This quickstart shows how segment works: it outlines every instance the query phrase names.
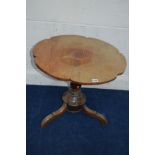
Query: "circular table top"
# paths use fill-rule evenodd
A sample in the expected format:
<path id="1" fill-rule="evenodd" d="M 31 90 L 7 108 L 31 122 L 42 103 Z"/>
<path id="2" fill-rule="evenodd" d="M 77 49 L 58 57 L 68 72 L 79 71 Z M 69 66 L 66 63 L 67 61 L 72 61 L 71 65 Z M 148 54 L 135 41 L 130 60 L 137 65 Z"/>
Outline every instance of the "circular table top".
<path id="1" fill-rule="evenodd" d="M 103 41 L 97 39 L 91 38 L 87 38 L 82 36 L 74 35 L 64 35 L 62 36 L 58 36 L 43 40 L 36 45 L 33 50 L 33 53 L 36 65 L 44 72 L 51 76 L 61 80 L 70 81 L 82 84 L 89 84 L 89 85 L 105 83 L 115 79 L 118 75 L 124 72 L 126 66 L 126 62 L 124 56 L 120 53 L 119 53 L 118 49 L 111 45 Z"/>

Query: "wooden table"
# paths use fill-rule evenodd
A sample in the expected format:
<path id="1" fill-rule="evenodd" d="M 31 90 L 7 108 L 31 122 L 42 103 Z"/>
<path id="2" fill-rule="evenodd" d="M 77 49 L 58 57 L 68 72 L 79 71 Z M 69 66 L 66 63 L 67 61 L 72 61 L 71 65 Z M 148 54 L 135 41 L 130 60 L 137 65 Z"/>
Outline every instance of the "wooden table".
<path id="1" fill-rule="evenodd" d="M 33 50 L 34 60 L 36 64 L 42 71 L 51 76 L 57 79 L 66 81 L 70 81 L 70 88 L 66 91 L 62 97 L 63 103 L 61 107 L 56 111 L 48 115 L 42 120 L 41 127 L 45 127 L 48 123 L 61 115 L 67 111 L 82 111 L 88 115 L 99 120 L 102 124 L 106 124 L 108 122 L 105 116 L 87 107 L 85 103 L 86 99 L 85 95 L 81 91 L 81 85 L 94 85 L 106 83 L 115 79 L 116 77 L 124 72 L 126 66 L 126 62 L 124 56 L 120 53 L 119 53 L 118 49 L 111 45 L 103 41 L 97 39 L 74 35 L 65 35 L 63 36 L 58 36 L 43 40 L 36 45 Z"/>

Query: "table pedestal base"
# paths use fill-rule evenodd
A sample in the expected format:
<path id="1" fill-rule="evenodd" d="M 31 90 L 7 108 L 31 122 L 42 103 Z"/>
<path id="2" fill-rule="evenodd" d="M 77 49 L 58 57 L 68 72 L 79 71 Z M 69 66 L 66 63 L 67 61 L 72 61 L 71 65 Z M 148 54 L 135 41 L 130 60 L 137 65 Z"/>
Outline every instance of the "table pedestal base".
<path id="1" fill-rule="evenodd" d="M 107 120 L 105 116 L 93 110 L 92 110 L 85 105 L 86 99 L 85 95 L 80 91 L 81 86 L 80 84 L 72 83 L 71 82 L 71 86 L 68 91 L 66 91 L 62 97 L 63 103 L 61 107 L 56 111 L 48 115 L 43 119 L 41 123 L 41 127 L 46 127 L 48 124 L 50 122 L 63 114 L 67 111 L 76 112 L 81 111 L 88 115 L 89 116 L 93 118 L 95 118 L 102 124 L 107 124 L 108 121 Z"/>

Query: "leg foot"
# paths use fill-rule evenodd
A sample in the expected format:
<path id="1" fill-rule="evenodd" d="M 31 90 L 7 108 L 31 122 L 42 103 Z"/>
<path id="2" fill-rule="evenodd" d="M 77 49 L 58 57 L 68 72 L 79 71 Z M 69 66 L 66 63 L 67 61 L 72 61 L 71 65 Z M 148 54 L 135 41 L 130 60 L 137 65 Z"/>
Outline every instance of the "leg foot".
<path id="1" fill-rule="evenodd" d="M 63 114 L 67 111 L 67 104 L 63 103 L 63 105 L 56 111 L 48 115 L 42 120 L 41 125 L 42 128 L 47 126 L 49 122 L 55 119 Z"/>
<path id="2" fill-rule="evenodd" d="M 98 119 L 98 121 L 102 124 L 107 124 L 108 122 L 105 116 L 89 108 L 85 105 L 84 104 L 82 111 L 89 116 L 94 118 Z"/>

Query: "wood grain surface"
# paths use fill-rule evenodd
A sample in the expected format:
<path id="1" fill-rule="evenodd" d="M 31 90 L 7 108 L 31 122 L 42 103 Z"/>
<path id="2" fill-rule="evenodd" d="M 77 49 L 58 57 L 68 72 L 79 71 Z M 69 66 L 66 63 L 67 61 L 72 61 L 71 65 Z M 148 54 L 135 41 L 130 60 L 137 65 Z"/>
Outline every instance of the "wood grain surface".
<path id="1" fill-rule="evenodd" d="M 65 35 L 61 36 L 58 36 L 43 40 L 36 45 L 33 49 L 33 53 L 36 65 L 44 72 L 51 76 L 61 80 L 70 81 L 82 84 L 89 84 L 89 85 L 106 83 L 107 82 L 115 79 L 118 75 L 123 73 L 125 69 L 126 65 L 126 61 L 123 55 L 119 53 L 118 49 L 111 45 L 103 41 L 97 39 L 91 38 L 87 38 L 82 36 L 74 35 Z"/>

